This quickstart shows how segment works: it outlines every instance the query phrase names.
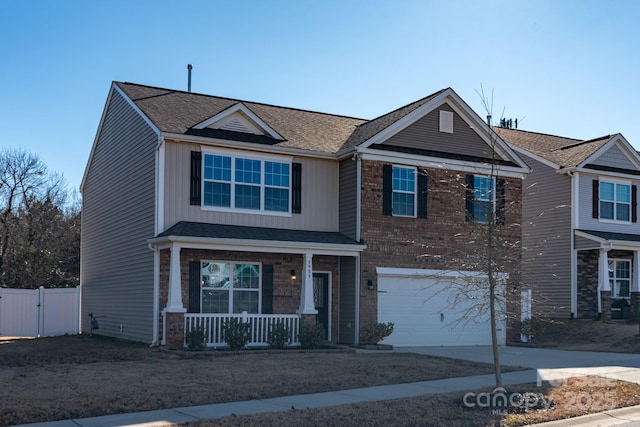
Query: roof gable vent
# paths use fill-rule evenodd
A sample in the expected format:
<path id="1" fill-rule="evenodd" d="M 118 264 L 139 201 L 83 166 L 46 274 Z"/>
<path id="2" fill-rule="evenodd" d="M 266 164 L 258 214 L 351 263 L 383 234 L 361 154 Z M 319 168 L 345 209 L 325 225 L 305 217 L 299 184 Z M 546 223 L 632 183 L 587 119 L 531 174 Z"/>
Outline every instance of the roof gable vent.
<path id="1" fill-rule="evenodd" d="M 237 103 L 231 107 L 198 124 L 193 127 L 195 129 L 219 129 L 237 132 L 268 136 L 275 139 L 282 140 L 285 139 L 272 128 L 255 114 L 251 110 L 241 103 Z"/>
<path id="2" fill-rule="evenodd" d="M 439 112 L 439 131 L 445 133 L 453 133 L 453 112 L 449 111 L 441 110 Z"/>
<path id="3" fill-rule="evenodd" d="M 207 126 L 208 128 L 225 130 L 246 133 L 250 133 L 258 135 L 263 135 L 264 133 L 258 128 L 254 125 L 245 117 L 243 117 L 240 113 L 236 113 L 228 117 L 227 117 L 219 122 Z"/>

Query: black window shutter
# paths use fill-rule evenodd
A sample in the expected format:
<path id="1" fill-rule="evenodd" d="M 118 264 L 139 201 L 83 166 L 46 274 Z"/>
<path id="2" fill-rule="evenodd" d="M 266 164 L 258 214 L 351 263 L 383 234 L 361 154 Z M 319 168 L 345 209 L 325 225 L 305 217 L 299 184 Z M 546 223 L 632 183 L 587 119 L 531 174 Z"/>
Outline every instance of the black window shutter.
<path id="1" fill-rule="evenodd" d="M 301 194 L 302 190 L 301 169 L 301 163 L 292 163 L 292 212 L 296 214 L 301 214 Z"/>
<path id="2" fill-rule="evenodd" d="M 632 184 L 631 189 L 631 208 L 632 222 L 636 223 L 637 221 L 637 186 Z"/>
<path id="3" fill-rule="evenodd" d="M 201 205 L 201 186 L 202 172 L 201 174 L 202 166 L 202 152 L 198 151 L 191 151 L 191 167 L 190 190 L 190 205 Z"/>
<path id="4" fill-rule="evenodd" d="M 418 172 L 418 201 L 417 206 L 418 210 L 417 214 L 418 218 L 427 218 L 427 207 L 428 185 L 428 177 L 425 170 L 425 172 Z"/>
<path id="5" fill-rule="evenodd" d="M 468 174 L 470 175 L 466 175 L 466 188 L 465 192 L 466 206 L 466 221 L 470 222 L 474 220 L 474 175 Z"/>
<path id="6" fill-rule="evenodd" d="M 273 272 L 274 270 L 273 265 L 268 265 L 262 264 L 262 314 L 273 314 Z"/>
<path id="7" fill-rule="evenodd" d="M 597 219 L 598 217 L 599 219 L 599 182 L 596 178 L 592 182 L 592 217 Z"/>
<path id="8" fill-rule="evenodd" d="M 505 216 L 506 200 L 506 196 L 505 185 L 506 183 L 504 179 L 497 179 L 496 191 L 497 195 L 496 204 L 496 225 L 504 225 L 506 221 Z"/>
<path id="9" fill-rule="evenodd" d="M 189 292 L 188 313 L 200 313 L 201 282 L 200 271 L 200 261 L 189 261 Z"/>
<path id="10" fill-rule="evenodd" d="M 383 202 L 382 200 L 383 208 L 383 215 L 392 215 L 393 207 L 392 195 L 393 187 L 393 172 L 392 165 L 383 165 Z"/>

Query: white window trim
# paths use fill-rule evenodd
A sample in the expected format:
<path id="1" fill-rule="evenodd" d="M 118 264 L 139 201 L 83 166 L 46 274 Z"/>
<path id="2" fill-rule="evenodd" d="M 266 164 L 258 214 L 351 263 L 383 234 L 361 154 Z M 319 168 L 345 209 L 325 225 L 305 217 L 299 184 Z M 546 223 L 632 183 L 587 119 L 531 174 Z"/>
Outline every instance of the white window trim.
<path id="1" fill-rule="evenodd" d="M 292 217 L 292 193 L 293 189 L 292 174 L 292 169 L 293 157 L 289 156 L 283 156 L 242 152 L 224 149 L 210 149 L 203 147 L 201 165 L 202 170 L 201 201 L 201 210 L 221 212 L 238 213 L 286 217 Z M 236 184 L 242 184 L 235 181 L 234 177 L 235 169 L 235 159 L 239 158 L 251 160 L 256 160 L 261 162 L 261 169 L 260 184 L 246 184 L 260 187 L 260 209 L 251 209 L 230 207 L 212 206 L 204 204 L 204 200 L 205 182 L 216 182 L 213 180 L 205 180 L 204 172 L 205 158 L 208 155 L 215 155 L 231 157 L 231 192 L 230 197 L 233 204 L 235 197 L 235 188 Z M 289 190 L 288 211 L 272 211 L 264 209 L 264 200 L 265 188 L 270 187 L 264 184 L 265 167 L 264 167 L 265 161 L 284 163 L 289 165 Z"/>
<path id="2" fill-rule="evenodd" d="M 408 166 L 404 165 L 392 164 L 392 184 L 391 188 L 392 192 L 392 207 L 393 205 L 393 194 L 397 192 L 403 194 L 413 194 L 413 215 L 408 215 L 396 214 L 392 208 L 392 216 L 398 217 L 411 218 L 417 218 L 417 209 L 418 181 L 417 176 L 418 172 L 416 167 Z M 399 168 L 413 170 L 414 174 L 414 192 L 393 189 L 393 168 Z"/>
<path id="3" fill-rule="evenodd" d="M 598 189 L 598 221 L 603 223 L 607 223 L 625 225 L 632 225 L 632 205 L 633 196 L 631 193 L 633 189 L 633 185 L 631 181 L 621 180 L 612 179 L 607 177 L 598 177 L 599 184 Z M 615 187 L 617 185 L 627 185 L 629 188 L 630 199 L 629 204 L 629 220 L 619 220 L 615 219 L 617 210 L 616 206 L 618 202 L 615 199 L 616 192 Z M 614 200 L 612 202 L 614 205 L 613 219 L 602 218 L 601 216 L 602 210 L 600 204 L 602 200 L 600 196 L 600 186 L 603 182 L 606 183 L 614 184 Z"/>
<path id="4" fill-rule="evenodd" d="M 633 268 L 632 262 L 630 259 L 622 258 L 609 258 L 608 262 L 614 262 L 614 278 L 608 277 L 610 283 L 612 298 L 615 299 L 630 299 L 631 295 L 632 284 L 633 278 L 633 273 L 631 269 Z M 625 262 L 629 264 L 630 278 L 621 278 L 619 279 L 615 276 L 616 268 L 618 262 Z M 617 280 L 629 280 L 629 296 L 618 296 L 616 291 L 618 287 L 617 284 Z"/>
<path id="5" fill-rule="evenodd" d="M 492 216 L 495 223 L 496 209 L 496 178 L 490 175 L 474 174 L 474 181 L 473 196 L 474 210 L 475 208 L 475 202 L 482 202 L 489 201 L 492 212 Z M 475 188 L 476 190 L 475 183 L 475 178 L 477 177 L 485 178 L 491 180 L 492 189 L 491 190 L 491 199 L 487 200 L 476 199 Z M 481 224 L 488 224 L 490 221 L 482 221 L 478 220 L 475 216 L 475 211 L 474 214 L 474 222 Z"/>
<path id="6" fill-rule="evenodd" d="M 210 313 L 213 314 L 234 314 L 233 309 L 233 291 L 253 292 L 258 292 L 258 314 L 262 314 L 262 262 L 244 261 L 216 260 L 210 259 L 200 259 L 200 266 L 203 262 L 216 263 L 223 263 L 230 264 L 231 287 L 227 288 L 217 288 L 201 286 L 200 291 L 200 313 L 202 313 L 203 296 L 202 294 L 205 289 L 214 290 L 218 291 L 223 290 L 229 292 L 229 302 L 228 311 L 225 313 Z M 258 287 L 257 291 L 255 289 L 235 288 L 233 286 L 233 267 L 239 264 L 257 265 L 259 270 L 258 279 Z M 202 266 L 200 269 L 200 280 L 202 284 Z"/>

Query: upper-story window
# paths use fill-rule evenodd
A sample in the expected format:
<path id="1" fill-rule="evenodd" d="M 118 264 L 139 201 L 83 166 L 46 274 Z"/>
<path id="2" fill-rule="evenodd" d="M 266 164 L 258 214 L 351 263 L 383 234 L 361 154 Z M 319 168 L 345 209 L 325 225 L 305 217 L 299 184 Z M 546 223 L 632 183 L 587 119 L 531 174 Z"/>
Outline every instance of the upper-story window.
<path id="1" fill-rule="evenodd" d="M 600 181 L 599 186 L 599 205 L 600 219 L 629 222 L 631 219 L 631 185 L 624 183 Z"/>
<path id="2" fill-rule="evenodd" d="M 415 218 L 427 218 L 428 177 L 425 170 L 418 171 L 415 167 L 404 166 L 385 164 L 382 169 L 383 175 L 382 185 L 383 189 L 382 196 L 382 210 L 383 215 Z"/>
<path id="3" fill-rule="evenodd" d="M 474 196 L 473 205 L 473 217 L 476 222 L 488 223 L 490 218 L 493 217 L 495 204 L 495 182 L 493 178 L 478 175 L 474 175 L 473 196 Z"/>
<path id="4" fill-rule="evenodd" d="M 290 175 L 291 167 L 290 163 L 257 158 L 252 158 L 222 154 L 205 154 L 203 156 L 203 206 L 254 211 L 290 212 L 291 190 L 291 182 Z"/>
<path id="5" fill-rule="evenodd" d="M 497 179 L 492 177 L 480 175 L 466 175 L 466 220 L 474 222 L 487 224 L 491 221 L 498 225 L 505 225 L 506 195 L 506 181 L 502 178 Z"/>
<path id="6" fill-rule="evenodd" d="M 416 172 L 415 168 L 402 167 L 398 166 L 393 166 L 393 182 L 392 211 L 394 216 L 402 216 L 415 217 L 416 195 Z"/>
<path id="7" fill-rule="evenodd" d="M 630 260 L 608 259 L 608 266 L 609 280 L 613 295 L 614 298 L 630 298 L 631 271 L 631 264 Z"/>

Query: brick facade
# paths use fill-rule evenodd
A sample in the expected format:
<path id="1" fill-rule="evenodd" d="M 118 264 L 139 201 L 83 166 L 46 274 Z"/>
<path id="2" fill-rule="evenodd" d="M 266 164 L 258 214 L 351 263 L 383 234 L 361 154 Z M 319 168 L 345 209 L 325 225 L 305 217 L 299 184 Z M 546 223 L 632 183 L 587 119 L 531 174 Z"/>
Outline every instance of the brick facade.
<path id="1" fill-rule="evenodd" d="M 465 192 L 465 173 L 439 169 L 428 169 L 427 218 L 411 218 L 386 216 L 382 214 L 383 183 L 382 178 L 383 162 L 362 161 L 362 241 L 368 246 L 361 256 L 360 302 L 360 322 L 361 328 L 377 320 L 377 292 L 368 289 L 367 281 L 371 279 L 377 288 L 376 267 L 452 270 L 486 271 L 486 226 L 466 221 Z M 502 246 L 511 245 L 506 251 L 498 250 L 499 269 L 510 274 L 508 290 L 510 298 L 508 311 L 515 318 L 519 316 L 521 250 L 520 245 L 520 235 L 522 180 L 514 178 L 506 178 L 506 225 L 497 226 L 493 228 Z"/>
<path id="2" fill-rule="evenodd" d="M 611 312 L 612 304 L 615 304 L 616 299 L 612 298 L 612 292 L 606 291 L 600 292 L 601 304 L 602 313 L 598 317 L 598 292 L 599 260 L 599 250 L 588 250 L 578 251 L 577 264 L 577 300 L 578 310 L 577 317 L 584 319 L 595 319 L 612 320 Z M 637 292 L 631 292 L 630 305 L 630 313 L 627 320 L 637 321 L 638 317 L 638 305 L 640 297 Z M 608 258 L 613 259 L 628 259 L 632 261 L 632 272 L 636 267 L 633 263 L 633 252 L 629 251 L 613 250 L 607 253 Z"/>
<path id="3" fill-rule="evenodd" d="M 182 302 L 186 309 L 189 305 L 189 262 L 202 260 L 258 262 L 264 264 L 270 264 L 274 266 L 273 313 L 280 314 L 289 314 L 296 313 L 300 305 L 302 280 L 303 256 L 298 254 L 276 254 L 186 249 L 182 249 L 180 254 Z M 339 279 L 338 258 L 331 256 L 318 256 L 313 256 L 313 270 L 319 272 L 326 272 L 330 273 L 331 295 L 331 337 L 334 342 L 338 342 L 339 320 Z M 169 276 L 170 256 L 170 250 L 161 250 L 160 255 L 160 284 L 159 301 L 161 310 L 167 305 Z M 174 318 L 170 324 L 167 320 L 167 347 L 169 344 L 169 336 L 177 334 L 177 322 Z M 290 274 L 291 269 L 296 271 L 297 278 L 292 280 Z M 160 318 L 160 333 L 163 334 L 162 325 L 164 319 Z M 181 328 L 179 340 L 183 340 L 183 330 Z"/>
<path id="4" fill-rule="evenodd" d="M 598 286 L 598 268 L 599 250 L 584 250 L 578 251 L 577 262 L 577 318 L 582 319 L 596 319 L 598 314 L 597 290 Z"/>

